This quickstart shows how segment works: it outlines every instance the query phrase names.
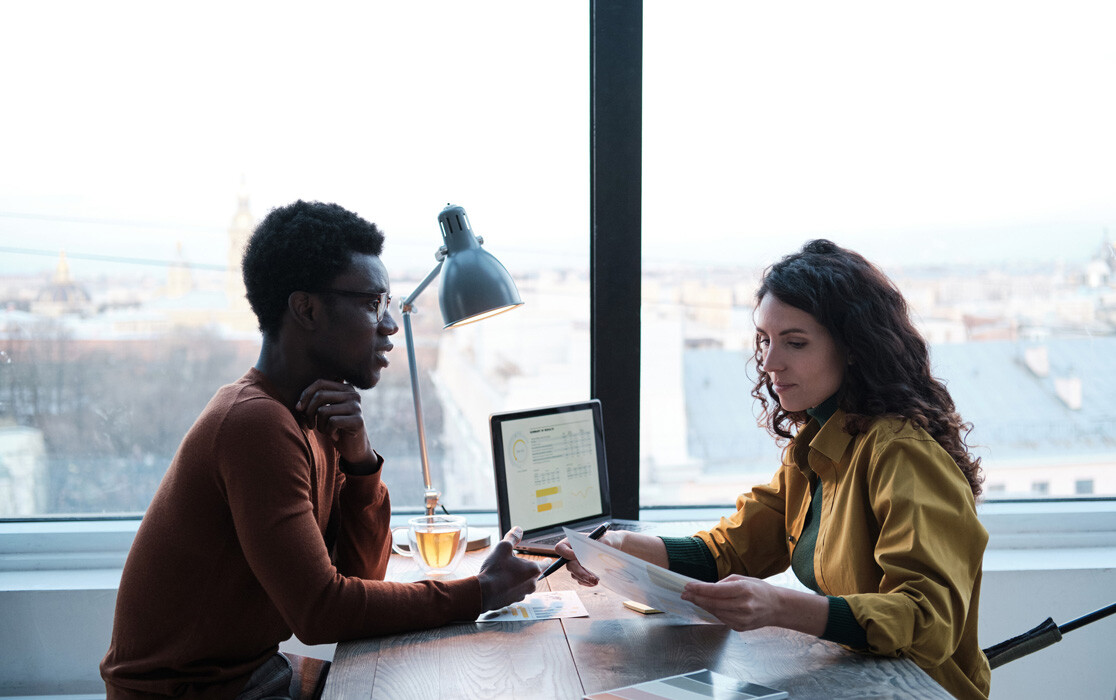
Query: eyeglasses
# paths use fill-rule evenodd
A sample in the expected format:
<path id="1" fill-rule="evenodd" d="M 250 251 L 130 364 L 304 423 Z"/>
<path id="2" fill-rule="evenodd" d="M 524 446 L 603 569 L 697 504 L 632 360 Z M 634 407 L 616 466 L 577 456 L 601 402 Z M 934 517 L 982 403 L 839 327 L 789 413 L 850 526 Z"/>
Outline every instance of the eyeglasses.
<path id="1" fill-rule="evenodd" d="M 387 292 L 362 292 L 327 288 L 316 291 L 317 293 L 324 294 L 332 294 L 341 296 L 365 299 L 368 304 L 370 309 L 375 313 L 376 321 L 381 322 L 386 313 L 391 300 L 391 295 Z"/>

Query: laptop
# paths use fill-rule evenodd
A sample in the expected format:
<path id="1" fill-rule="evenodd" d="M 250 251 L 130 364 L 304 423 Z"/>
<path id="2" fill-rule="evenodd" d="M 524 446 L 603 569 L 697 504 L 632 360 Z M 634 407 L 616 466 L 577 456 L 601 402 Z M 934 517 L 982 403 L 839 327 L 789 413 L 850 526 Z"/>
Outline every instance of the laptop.
<path id="1" fill-rule="evenodd" d="M 506 532 L 514 526 L 523 527 L 524 535 L 517 551 L 555 556 L 554 545 L 563 538 L 563 526 L 587 533 L 602 523 L 609 522 L 611 529 L 641 530 L 650 528 L 651 524 L 611 517 L 603 424 L 600 401 L 594 400 L 492 414 L 490 420 L 500 533 Z"/>

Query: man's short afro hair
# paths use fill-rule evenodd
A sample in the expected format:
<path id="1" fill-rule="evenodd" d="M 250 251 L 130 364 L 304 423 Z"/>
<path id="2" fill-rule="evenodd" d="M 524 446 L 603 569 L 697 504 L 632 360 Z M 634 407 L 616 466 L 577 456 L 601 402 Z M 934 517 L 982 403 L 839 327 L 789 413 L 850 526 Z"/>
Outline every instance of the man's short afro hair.
<path id="1" fill-rule="evenodd" d="M 266 336 L 278 333 L 290 296 L 293 291 L 314 291 L 328 287 L 334 279 L 350 265 L 354 254 L 381 255 L 385 236 L 374 224 L 336 204 L 299 201 L 289 205 L 273 209 L 257 227 L 248 242 L 242 261 L 242 269 L 247 298 L 258 319 L 260 329 Z"/>

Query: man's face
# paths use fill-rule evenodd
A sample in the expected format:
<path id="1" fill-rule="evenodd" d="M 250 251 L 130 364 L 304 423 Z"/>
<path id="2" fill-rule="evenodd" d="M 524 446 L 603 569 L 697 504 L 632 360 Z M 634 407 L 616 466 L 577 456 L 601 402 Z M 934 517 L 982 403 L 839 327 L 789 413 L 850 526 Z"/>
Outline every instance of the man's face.
<path id="1" fill-rule="evenodd" d="M 324 312 L 320 332 L 316 335 L 311 349 L 314 359 L 323 369 L 327 378 L 345 381 L 359 389 L 370 389 L 378 383 L 382 369 L 388 366 L 387 353 L 394 347 L 389 337 L 398 331 L 399 327 L 387 308 L 383 309 L 383 317 L 378 322 L 376 308 L 380 299 L 379 295 L 390 290 L 387 271 L 379 257 L 354 253 L 351 265 L 330 283 L 329 288 L 346 294 L 323 292 Z"/>

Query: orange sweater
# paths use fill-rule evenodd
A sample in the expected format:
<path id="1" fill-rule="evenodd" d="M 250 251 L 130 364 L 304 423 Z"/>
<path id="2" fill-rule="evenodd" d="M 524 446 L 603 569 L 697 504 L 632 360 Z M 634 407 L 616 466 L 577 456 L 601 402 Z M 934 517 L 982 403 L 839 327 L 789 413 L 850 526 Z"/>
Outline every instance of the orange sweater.
<path id="1" fill-rule="evenodd" d="M 220 389 L 185 437 L 141 523 L 124 568 L 118 593 L 111 645 L 100 667 L 109 698 L 153 697 L 232 697 L 243 687 L 252 671 L 277 651 L 278 644 L 293 633 L 307 644 L 327 643 L 474 619 L 481 613 L 481 590 L 475 577 L 447 582 L 391 583 L 383 581 L 390 549 L 388 493 L 378 474 L 347 478 L 338 468 L 339 456 L 327 438 L 299 421 L 254 368 L 237 382 Z"/>

